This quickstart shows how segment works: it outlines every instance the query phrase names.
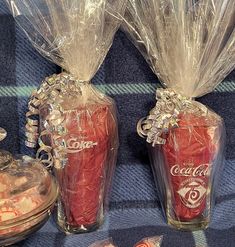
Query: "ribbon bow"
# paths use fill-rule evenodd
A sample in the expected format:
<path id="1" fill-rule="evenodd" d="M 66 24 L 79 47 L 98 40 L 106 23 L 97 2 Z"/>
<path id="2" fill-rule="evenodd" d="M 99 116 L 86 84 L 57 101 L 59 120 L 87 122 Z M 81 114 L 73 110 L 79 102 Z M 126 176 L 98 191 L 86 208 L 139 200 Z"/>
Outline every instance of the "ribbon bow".
<path id="1" fill-rule="evenodd" d="M 61 104 L 61 100 L 65 95 L 69 95 L 70 97 L 74 97 L 82 94 L 80 85 L 82 84 L 71 75 L 64 72 L 58 75 L 53 75 L 45 79 L 39 89 L 33 93 L 29 102 L 28 106 L 29 110 L 26 114 L 27 119 L 26 130 L 26 135 L 27 139 L 25 143 L 27 147 L 35 148 L 39 143 L 39 148 L 37 152 L 36 157 L 38 159 L 48 168 L 52 167 L 54 161 L 51 153 L 52 147 L 44 143 L 43 139 L 48 136 L 53 132 L 63 135 L 66 131 L 62 124 L 64 120 L 63 111 Z M 39 115 L 39 108 L 46 104 L 47 104 L 49 108 L 49 112 L 43 124 L 45 130 L 39 133 L 39 121 L 34 117 Z M 61 152 L 62 147 L 60 145 L 58 148 L 54 148 L 54 156 L 56 156 L 56 151 Z M 63 161 L 60 156 L 60 163 L 63 163 Z"/>
<path id="2" fill-rule="evenodd" d="M 156 96 L 157 102 L 155 107 L 150 111 L 149 115 L 145 118 L 140 119 L 137 125 L 137 131 L 140 136 L 144 138 L 147 137 L 146 140 L 148 143 L 152 144 L 153 148 L 156 144 L 164 145 L 166 141 L 162 136 L 163 134 L 168 132 L 170 129 L 178 127 L 178 120 L 179 122 L 178 116 L 181 112 L 185 110 L 195 112 L 199 111 L 201 113 L 207 111 L 207 108 L 201 104 L 177 93 L 171 89 L 157 89 Z"/>

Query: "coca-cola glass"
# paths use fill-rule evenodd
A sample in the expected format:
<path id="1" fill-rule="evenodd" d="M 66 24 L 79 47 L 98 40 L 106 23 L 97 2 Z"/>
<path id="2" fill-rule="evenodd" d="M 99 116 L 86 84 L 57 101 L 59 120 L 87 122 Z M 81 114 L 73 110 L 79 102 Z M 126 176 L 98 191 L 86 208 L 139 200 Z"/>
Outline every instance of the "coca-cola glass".
<path id="1" fill-rule="evenodd" d="M 108 196 L 115 167 L 117 155 L 118 143 L 118 131 L 115 102 L 109 97 L 98 91 L 92 84 L 84 83 L 79 83 L 66 73 L 46 78 L 45 83 L 51 80 L 59 80 L 59 85 L 67 83 L 66 86 L 70 86 L 70 91 L 67 89 L 67 94 L 61 95 L 60 99 L 46 100 L 39 108 L 41 143 L 41 147 L 43 147 L 42 143 L 50 149 L 53 161 L 54 172 L 58 181 L 60 190 L 56 217 L 56 221 L 61 230 L 67 233 L 80 233 L 92 231 L 96 229 L 103 223 L 105 211 L 108 204 Z M 75 84 L 72 89 L 71 84 Z"/>
<path id="2" fill-rule="evenodd" d="M 141 119 L 137 125 L 137 130 L 140 136 L 146 139 L 149 146 L 153 169 L 161 196 L 161 201 L 169 223 L 178 228 L 194 230 L 207 227 L 210 218 L 216 186 L 222 165 L 222 155 L 224 136 L 223 120 L 196 99 L 213 91 L 235 67 L 235 50 L 234 0 L 221 1 L 195 0 L 176 1 L 172 0 L 132 0 L 128 2 L 123 26 L 128 35 L 142 54 L 161 83 L 163 87 L 156 90 L 156 106 L 149 112 L 148 116 Z M 214 94 L 214 101 L 218 100 Z"/>
<path id="3" fill-rule="evenodd" d="M 37 151 L 37 156 L 47 168 L 52 167 L 57 178 L 60 190 L 57 214 L 57 222 L 60 228 L 67 233 L 79 233 L 91 231 L 97 229 L 103 222 L 105 209 L 108 203 L 107 199 L 116 162 L 118 143 L 118 126 L 116 116 L 116 110 L 114 101 L 92 85 L 92 80 L 102 64 L 112 44 L 114 36 L 122 21 L 121 17 L 124 13 L 126 8 L 126 0 L 102 0 L 90 1 L 84 0 L 74 1 L 62 0 L 58 1 L 40 0 L 12 0 L 6 1 L 16 21 L 25 32 L 33 45 L 43 56 L 61 67 L 64 73 L 47 77 L 32 95 L 28 104 L 29 111 L 27 113 L 26 134 L 27 138 L 26 145 L 33 148 L 40 147 Z M 105 79 L 102 83 L 106 83 Z"/>
<path id="4" fill-rule="evenodd" d="M 171 129 L 165 136 L 167 142 L 163 145 L 157 145 L 153 147 L 151 144 L 148 145 L 152 167 L 154 174 L 162 205 L 166 215 L 168 223 L 176 228 L 188 230 L 195 230 L 205 228 L 209 225 L 215 194 L 215 189 L 218 182 L 222 167 L 223 159 L 224 129 L 223 120 L 210 110 L 206 116 L 199 116 L 192 114 L 180 114 L 179 119 L 179 127 Z"/>

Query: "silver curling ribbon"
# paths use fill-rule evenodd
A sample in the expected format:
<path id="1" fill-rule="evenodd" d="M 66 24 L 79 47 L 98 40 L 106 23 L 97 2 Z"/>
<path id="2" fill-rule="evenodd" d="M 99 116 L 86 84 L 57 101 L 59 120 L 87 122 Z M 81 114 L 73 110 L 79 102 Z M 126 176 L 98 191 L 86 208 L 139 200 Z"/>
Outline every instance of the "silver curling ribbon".
<path id="1" fill-rule="evenodd" d="M 149 115 L 145 118 L 140 119 L 137 125 L 137 132 L 142 138 L 146 138 L 146 141 L 154 147 L 156 144 L 163 145 L 167 142 L 163 137 L 164 134 L 168 133 L 170 129 L 178 127 L 178 123 L 179 121 L 178 117 L 181 112 L 185 111 L 189 112 L 193 112 L 198 115 L 207 112 L 207 108 L 200 103 L 193 100 L 175 92 L 174 90 L 170 89 L 157 89 L 156 94 L 156 98 L 157 102 L 154 108 L 150 111 Z"/>
<path id="2" fill-rule="evenodd" d="M 55 156 L 56 161 L 60 160 L 64 160 L 62 167 L 66 162 L 66 158 L 62 154 L 59 158 L 59 154 L 65 153 L 64 148 L 60 147 L 55 148 L 55 153 L 56 154 L 52 155 L 52 147 L 44 142 L 44 140 L 49 138 L 53 135 L 62 135 L 66 134 L 66 130 L 62 123 L 63 123 L 64 119 L 64 114 L 63 110 L 61 106 L 61 100 L 65 95 L 75 96 L 83 94 L 79 86 L 81 83 L 76 78 L 71 75 L 64 72 L 57 75 L 55 74 L 45 79 L 38 90 L 33 92 L 29 101 L 28 106 L 29 111 L 26 114 L 27 122 L 25 127 L 26 129 L 26 139 L 25 143 L 27 147 L 34 148 L 39 146 L 36 156 L 47 168 L 52 168 L 54 161 L 53 157 Z M 34 119 L 39 116 L 39 110 L 41 106 L 46 105 L 44 104 L 50 105 L 50 112 L 43 123 L 42 123 L 45 128 L 40 134 L 39 132 L 39 120 Z"/>

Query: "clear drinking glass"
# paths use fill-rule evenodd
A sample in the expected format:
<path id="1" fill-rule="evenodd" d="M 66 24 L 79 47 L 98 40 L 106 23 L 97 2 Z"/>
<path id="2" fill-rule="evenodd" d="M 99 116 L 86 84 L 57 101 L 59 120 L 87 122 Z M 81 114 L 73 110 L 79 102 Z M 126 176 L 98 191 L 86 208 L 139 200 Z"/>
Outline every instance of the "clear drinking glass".
<path id="1" fill-rule="evenodd" d="M 118 140 L 118 128 L 116 118 L 116 109 L 114 101 L 101 93 L 90 84 L 81 84 L 77 83 L 74 89 L 66 94 L 60 96 L 60 105 L 58 109 L 58 97 L 55 101 L 47 102 L 39 107 L 40 125 L 40 133 L 47 132 L 42 138 L 45 144 L 52 147 L 52 151 L 54 172 L 58 181 L 60 189 L 60 195 L 57 210 L 56 220 L 60 228 L 67 233 L 79 233 L 92 231 L 98 228 L 103 222 L 105 210 L 108 202 L 108 196 L 117 156 Z M 66 74 L 56 76 L 62 79 Z M 64 84 L 61 80 L 60 84 Z"/>
<path id="2" fill-rule="evenodd" d="M 153 147 L 149 144 L 148 146 L 152 167 L 154 173 L 155 179 L 160 195 L 162 204 L 168 223 L 173 226 L 179 229 L 192 230 L 202 229 L 208 226 L 211 216 L 215 193 L 217 186 L 219 175 L 221 172 L 223 161 L 223 152 L 225 133 L 223 121 L 219 116 L 210 111 L 207 116 L 198 116 L 191 114 L 181 114 L 180 118 L 179 127 L 172 129 L 165 135 L 166 141 L 165 145 L 157 145 Z"/>

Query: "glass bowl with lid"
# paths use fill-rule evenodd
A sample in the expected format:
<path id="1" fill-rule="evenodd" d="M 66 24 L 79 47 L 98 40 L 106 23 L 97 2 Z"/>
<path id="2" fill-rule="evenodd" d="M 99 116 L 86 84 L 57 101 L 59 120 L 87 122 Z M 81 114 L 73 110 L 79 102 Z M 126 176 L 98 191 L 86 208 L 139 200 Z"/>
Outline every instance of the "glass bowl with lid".
<path id="1" fill-rule="evenodd" d="M 58 195 L 58 187 L 56 181 L 44 167 L 40 161 L 31 158 L 27 156 L 22 156 L 15 159 L 13 157 L 9 152 L 0 150 L 0 246 L 7 246 L 22 240 L 41 228 L 47 221 L 51 213 Z M 0 128 L 0 140 L 4 138 L 4 131 Z"/>

